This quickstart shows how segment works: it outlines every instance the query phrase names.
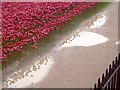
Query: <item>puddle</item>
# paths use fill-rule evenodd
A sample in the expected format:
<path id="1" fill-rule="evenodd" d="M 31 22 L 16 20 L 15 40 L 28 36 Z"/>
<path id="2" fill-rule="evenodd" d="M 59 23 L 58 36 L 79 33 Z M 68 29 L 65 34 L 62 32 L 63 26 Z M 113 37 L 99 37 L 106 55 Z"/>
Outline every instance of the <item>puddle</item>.
<path id="1" fill-rule="evenodd" d="M 97 15 L 93 17 L 92 16 L 91 20 L 86 21 L 83 25 L 87 28 L 92 28 L 90 29 L 98 28 L 104 25 L 106 21 L 106 16 L 104 15 Z"/>
<path id="2" fill-rule="evenodd" d="M 14 73 L 11 77 L 9 77 L 5 83 L 4 82 L 5 87 L 10 88 L 20 88 L 30 86 L 32 84 L 38 83 L 39 82 L 46 76 L 52 65 L 54 63 L 52 58 L 50 57 L 45 57 L 41 58 L 41 60 L 37 61 L 36 62 L 33 66 L 32 66 L 23 71 L 19 71 L 15 72 Z"/>
<path id="3" fill-rule="evenodd" d="M 118 41 L 114 44 L 118 44 L 116 45 L 120 44 L 120 41 Z"/>
<path id="4" fill-rule="evenodd" d="M 81 32 L 79 34 L 79 32 L 74 35 L 70 37 L 69 37 L 64 41 L 63 42 L 61 46 L 61 48 L 67 47 L 80 46 L 86 47 L 91 46 L 92 46 L 104 43 L 108 41 L 108 37 L 107 39 L 105 36 L 92 32 L 83 31 Z"/>

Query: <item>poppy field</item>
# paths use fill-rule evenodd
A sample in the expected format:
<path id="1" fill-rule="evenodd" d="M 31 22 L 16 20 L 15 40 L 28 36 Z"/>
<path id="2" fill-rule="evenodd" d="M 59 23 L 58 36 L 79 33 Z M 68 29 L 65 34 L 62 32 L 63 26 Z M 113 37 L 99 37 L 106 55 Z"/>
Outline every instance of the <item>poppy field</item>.
<path id="1" fill-rule="evenodd" d="M 38 43 L 36 42 L 45 37 L 49 36 L 49 33 L 54 30 L 59 30 L 58 27 L 64 28 L 64 24 L 65 24 L 70 21 L 72 17 L 83 14 L 84 11 L 93 7 L 99 3 L 97 2 L 2 2 L 2 42 L 1 40 L 2 46 L 2 53 L 1 57 L 2 61 L 3 64 L 6 60 L 6 58 L 12 57 L 13 53 L 20 53 L 24 51 L 24 47 L 29 44 L 30 46 L 31 44 L 31 48 L 34 48 L 33 44 Z"/>

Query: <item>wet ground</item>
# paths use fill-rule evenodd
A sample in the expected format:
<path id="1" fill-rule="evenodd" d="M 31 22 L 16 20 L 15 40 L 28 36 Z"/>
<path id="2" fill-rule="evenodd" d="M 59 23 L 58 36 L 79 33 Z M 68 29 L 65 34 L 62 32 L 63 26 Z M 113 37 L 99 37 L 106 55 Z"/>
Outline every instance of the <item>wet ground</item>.
<path id="1" fill-rule="evenodd" d="M 14 64 L 10 66 L 7 67 L 3 72 L 3 86 L 9 88 L 50 88 L 48 87 L 55 88 L 66 88 L 64 87 L 74 88 L 78 87 L 83 88 L 91 88 L 94 86 L 93 85 L 105 70 L 108 66 L 114 59 L 118 52 L 118 43 L 119 45 L 118 38 L 118 9 L 117 3 L 112 3 L 103 10 L 100 12 L 79 23 L 80 24 L 76 27 L 75 27 L 73 31 L 67 33 L 61 37 L 56 36 L 56 38 L 55 42 L 53 42 L 49 43 L 45 49 L 43 54 L 41 54 L 41 49 L 39 50 L 38 48 L 38 52 L 37 54 L 33 56 L 28 54 L 22 61 L 18 62 L 18 61 Z M 71 23 L 75 24 L 74 22 Z"/>

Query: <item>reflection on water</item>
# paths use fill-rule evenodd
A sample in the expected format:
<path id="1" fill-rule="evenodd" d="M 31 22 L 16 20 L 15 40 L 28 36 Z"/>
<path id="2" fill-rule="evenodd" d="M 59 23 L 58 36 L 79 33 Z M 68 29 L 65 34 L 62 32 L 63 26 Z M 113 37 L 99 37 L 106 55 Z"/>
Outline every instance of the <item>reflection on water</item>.
<path id="1" fill-rule="evenodd" d="M 106 16 L 102 15 L 97 15 L 95 16 L 89 20 L 84 23 L 84 26 L 87 28 L 93 28 L 91 29 L 96 28 L 103 26 L 105 24 L 106 20 Z"/>
<path id="2" fill-rule="evenodd" d="M 4 83 L 7 88 L 19 88 L 26 87 L 32 84 L 39 82 L 45 77 L 48 72 L 50 68 L 53 63 L 53 59 L 50 57 L 44 57 L 42 58 L 38 61 L 32 66 L 28 68 L 24 71 L 22 71 L 14 72 L 13 76 L 11 76 L 10 79 L 9 77 L 5 83 Z"/>
<path id="3" fill-rule="evenodd" d="M 116 44 L 120 44 L 120 41 L 117 41 Z"/>
<path id="4" fill-rule="evenodd" d="M 92 32 L 83 31 L 81 32 L 79 34 L 79 32 L 74 35 L 69 37 L 64 41 L 62 43 L 60 46 L 62 47 L 66 47 L 79 46 L 83 46 L 88 47 L 86 46 L 91 46 L 103 43 L 107 42 L 109 40 L 107 38 L 99 34 Z"/>

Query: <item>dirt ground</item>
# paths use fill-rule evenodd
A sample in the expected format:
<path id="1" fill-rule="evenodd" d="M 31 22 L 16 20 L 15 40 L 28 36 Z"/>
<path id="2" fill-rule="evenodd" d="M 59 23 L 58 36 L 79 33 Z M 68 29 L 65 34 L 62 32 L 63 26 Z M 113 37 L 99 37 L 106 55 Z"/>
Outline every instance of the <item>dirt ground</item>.
<path id="1" fill-rule="evenodd" d="M 48 44 L 46 48 L 46 52 L 42 55 L 38 48 L 39 53 L 37 53 L 34 57 L 32 56 L 24 58 L 25 59 L 27 59 L 27 61 L 17 62 L 16 63 L 12 65 L 7 67 L 3 72 L 3 87 L 12 88 L 10 87 L 19 88 L 67 88 L 65 87 L 72 88 L 92 88 L 94 84 L 101 75 L 109 65 L 114 59 L 116 56 L 118 52 L 118 43 L 119 45 L 118 38 L 118 8 L 117 3 L 112 3 L 100 12 L 79 23 L 80 24 L 76 27 L 75 27 L 73 31 L 65 34 L 61 38 L 56 36 L 56 41 Z M 49 49 L 49 46 L 53 46 L 51 47 Z M 74 21 L 73 24 L 75 24 Z"/>

